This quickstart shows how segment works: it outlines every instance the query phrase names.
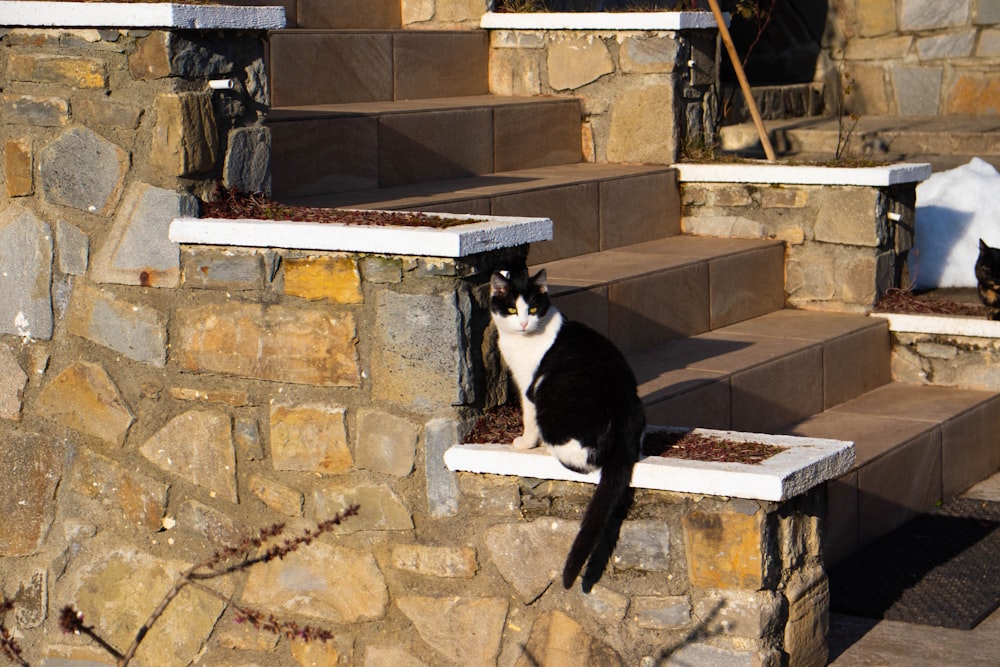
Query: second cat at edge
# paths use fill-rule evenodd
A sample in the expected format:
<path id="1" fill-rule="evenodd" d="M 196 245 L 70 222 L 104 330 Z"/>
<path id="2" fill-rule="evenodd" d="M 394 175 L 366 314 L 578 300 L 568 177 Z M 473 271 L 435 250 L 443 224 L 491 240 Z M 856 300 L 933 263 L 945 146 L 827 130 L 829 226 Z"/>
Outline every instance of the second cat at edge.
<path id="1" fill-rule="evenodd" d="M 525 431 L 513 443 L 516 448 L 528 449 L 544 443 L 566 468 L 582 473 L 601 471 L 600 480 L 587 506 L 578 533 L 567 556 L 562 579 L 566 589 L 573 584 L 611 520 L 630 484 L 633 467 L 639 456 L 645 424 L 644 408 L 638 397 L 635 377 L 623 355 L 607 338 L 582 323 L 565 320 L 549 299 L 545 269 L 530 277 L 527 270 L 492 274 L 490 310 L 498 330 L 500 354 L 511 372 L 520 392 Z"/>
<path id="2" fill-rule="evenodd" d="M 981 238 L 979 244 L 979 253 L 975 266 L 975 274 L 977 281 L 977 289 L 980 300 L 991 310 L 987 318 L 995 320 L 1000 319 L 1000 249 L 988 246 Z"/>

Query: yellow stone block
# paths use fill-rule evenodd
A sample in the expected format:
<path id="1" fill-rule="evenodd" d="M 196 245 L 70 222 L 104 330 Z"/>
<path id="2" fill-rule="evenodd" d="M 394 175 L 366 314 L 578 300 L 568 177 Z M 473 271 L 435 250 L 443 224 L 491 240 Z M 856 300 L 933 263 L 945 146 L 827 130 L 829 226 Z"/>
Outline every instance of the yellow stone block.
<path id="1" fill-rule="evenodd" d="M 11 60 L 11 73 L 13 78 L 23 81 L 49 83 L 85 89 L 99 89 L 107 86 L 107 77 L 105 64 L 97 60 L 73 57 L 40 55 L 12 55 Z"/>
<path id="2" fill-rule="evenodd" d="M 763 547 L 763 518 L 761 514 L 748 515 L 734 512 L 718 513 L 695 511 L 685 516 L 682 521 L 690 579 L 693 585 L 708 588 L 738 588 L 756 590 L 763 586 L 764 576 Z"/>
<path id="3" fill-rule="evenodd" d="M 68 367 L 51 380 L 40 392 L 35 408 L 40 415 L 63 426 L 88 434 L 114 444 L 121 444 L 133 420 L 132 416 L 115 384 L 102 367 L 92 363 L 80 361 Z"/>
<path id="4" fill-rule="evenodd" d="M 327 256 L 325 257 L 293 258 L 284 260 L 285 295 L 314 300 L 328 300 L 335 303 L 346 304 L 355 304 L 363 302 L 360 273 L 356 261 L 348 256 Z"/>
<path id="5" fill-rule="evenodd" d="M 340 653 L 334 641 L 322 641 L 318 640 L 306 641 L 296 639 L 291 642 L 291 649 L 292 655 L 297 664 L 303 667 L 324 667 L 328 665 L 338 665 Z"/>
<path id="6" fill-rule="evenodd" d="M 25 196 L 33 193 L 33 179 L 32 174 L 33 162 L 30 139 L 7 139 L 4 144 L 4 177 L 8 197 Z"/>
<path id="7" fill-rule="evenodd" d="M 275 469 L 324 473 L 344 472 L 352 467 L 353 461 L 347 442 L 345 419 L 345 410 L 324 405 L 306 405 L 300 406 L 272 405 L 270 411 L 270 437 L 272 458 Z"/>
<path id="8" fill-rule="evenodd" d="M 971 75 L 961 75 L 957 80 L 948 94 L 946 105 L 946 114 L 995 114 L 1000 113 L 1000 83 L 994 75 L 977 76 Z"/>

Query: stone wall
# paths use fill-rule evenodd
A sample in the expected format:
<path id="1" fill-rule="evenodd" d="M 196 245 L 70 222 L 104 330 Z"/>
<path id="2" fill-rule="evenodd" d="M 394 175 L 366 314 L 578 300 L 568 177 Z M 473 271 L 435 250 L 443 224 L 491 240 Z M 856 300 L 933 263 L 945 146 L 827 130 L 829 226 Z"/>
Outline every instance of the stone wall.
<path id="1" fill-rule="evenodd" d="M 892 330 L 892 366 L 893 376 L 901 381 L 916 384 L 934 384 L 950 386 L 976 387 L 995 391 L 1000 390 L 1000 379 L 995 371 L 996 364 L 1000 362 L 1000 346 L 995 336 L 946 333 L 922 333 Z"/>
<path id="2" fill-rule="evenodd" d="M 842 96 L 846 111 L 872 115 L 1000 114 L 1000 83 L 995 74 L 1000 61 L 1000 1 L 991 0 L 840 0 L 831 4 L 819 70 L 826 84 L 828 109 L 837 109 L 834 95 L 848 82 L 851 91 Z"/>
<path id="3" fill-rule="evenodd" d="M 584 123 L 584 155 L 589 161 L 667 164 L 675 162 L 682 146 L 704 147 L 715 134 L 717 65 L 716 30 L 651 31 L 523 30 L 491 30 L 490 91 L 500 95 L 570 95 L 583 99 Z"/>
<path id="4" fill-rule="evenodd" d="M 819 552 L 822 492 L 778 504 L 640 490 L 605 574 L 589 593 L 553 584 L 592 486 L 448 472 L 441 459 L 445 449 L 460 440 L 475 412 L 506 399 L 484 307 L 490 270 L 525 258 L 526 247 L 462 260 L 230 247 L 176 246 L 166 236 L 172 218 L 196 212 L 196 198 L 219 180 L 246 189 L 267 189 L 267 134 L 259 125 L 268 104 L 259 35 L 145 30 L 9 30 L 0 34 L 4 168 L 0 209 L 0 455 L 5 482 L 0 489 L 0 593 L 16 604 L 3 618 L 31 663 L 114 664 L 83 637 L 59 632 L 59 609 L 72 602 L 111 643 L 124 648 L 181 570 L 279 520 L 298 532 L 355 501 L 361 514 L 295 554 L 222 579 L 221 594 L 285 619 L 331 629 L 335 640 L 308 644 L 256 631 L 225 600 L 191 588 L 181 592 L 149 635 L 138 657 L 146 665 L 531 664 L 568 660 L 571 664 L 825 664 L 828 590 Z M 213 79 L 231 79 L 233 88 L 212 92 Z"/>
<path id="5" fill-rule="evenodd" d="M 471 29 L 478 28 L 481 17 L 489 9 L 491 4 L 490 0 L 400 0 L 401 17 L 403 26 L 410 29 Z"/>
<path id="6" fill-rule="evenodd" d="M 913 243 L 915 183 L 887 187 L 689 182 L 681 182 L 682 204 L 682 230 L 686 233 L 725 237 L 774 238 L 786 242 L 786 270 L 785 287 L 789 304 L 799 307 L 842 309 L 862 312 L 871 306 L 890 288 L 900 286 L 907 254 Z"/>
<path id="7" fill-rule="evenodd" d="M 269 105 L 262 42 L 257 35 L 136 30 L 60 30 L 13 29 L 0 34 L 3 57 L 0 67 L 4 199 L 2 213 L 8 242 L 0 250 L 0 263 L 19 262 L 26 255 L 36 259 L 23 273 L 6 273 L 3 289 L 14 304 L 0 321 L 0 333 L 51 339 L 52 313 L 72 277 L 86 273 L 94 282 L 169 287 L 179 284 L 178 249 L 166 239 L 166 227 L 173 216 L 197 213 L 196 195 L 209 196 L 217 181 L 249 191 L 266 191 L 270 188 L 269 131 L 261 125 Z M 231 89 L 212 90 L 208 83 L 213 80 L 227 82 Z"/>

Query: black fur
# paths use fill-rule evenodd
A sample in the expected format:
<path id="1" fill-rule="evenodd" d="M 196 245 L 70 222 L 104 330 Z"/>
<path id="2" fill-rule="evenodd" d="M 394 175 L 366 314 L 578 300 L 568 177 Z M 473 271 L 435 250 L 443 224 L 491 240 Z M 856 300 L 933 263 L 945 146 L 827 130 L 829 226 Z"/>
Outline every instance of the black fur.
<path id="1" fill-rule="evenodd" d="M 979 254 L 975 266 L 975 272 L 979 297 L 984 304 L 991 309 L 990 319 L 1000 319 L 1000 249 L 992 248 L 980 238 L 979 245 Z"/>
<path id="2" fill-rule="evenodd" d="M 581 323 L 564 320 L 552 344 L 542 358 L 525 393 L 536 409 L 536 418 L 543 443 L 559 446 L 575 439 L 586 449 L 588 463 L 601 470 L 600 480 L 586 508 L 579 531 L 568 554 L 563 571 L 563 586 L 571 587 L 596 546 L 629 489 L 633 467 L 639 456 L 642 436 L 645 428 L 645 412 L 637 393 L 637 384 L 633 373 L 622 353 L 604 336 Z M 527 272 L 513 272 L 507 281 L 494 281 L 494 291 L 498 285 L 508 287 L 509 293 L 495 295 L 491 307 L 502 314 L 520 293 L 543 317 L 551 306 L 543 281 L 541 289 L 535 283 L 539 276 L 528 280 Z"/>

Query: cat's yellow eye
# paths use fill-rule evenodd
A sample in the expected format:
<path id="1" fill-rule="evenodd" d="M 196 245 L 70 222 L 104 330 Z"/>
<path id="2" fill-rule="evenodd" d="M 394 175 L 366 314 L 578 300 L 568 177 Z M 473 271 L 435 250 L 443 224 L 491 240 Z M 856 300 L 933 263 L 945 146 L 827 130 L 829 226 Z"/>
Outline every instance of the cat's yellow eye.
<path id="1" fill-rule="evenodd" d="M 517 313 L 517 309 L 514 307 L 509 307 L 507 310 L 508 314 L 510 314 L 512 315 Z"/>
<path id="2" fill-rule="evenodd" d="M 529 313 L 532 314 L 536 314 L 538 310 L 538 308 L 536 307 L 533 307 L 529 308 Z"/>

